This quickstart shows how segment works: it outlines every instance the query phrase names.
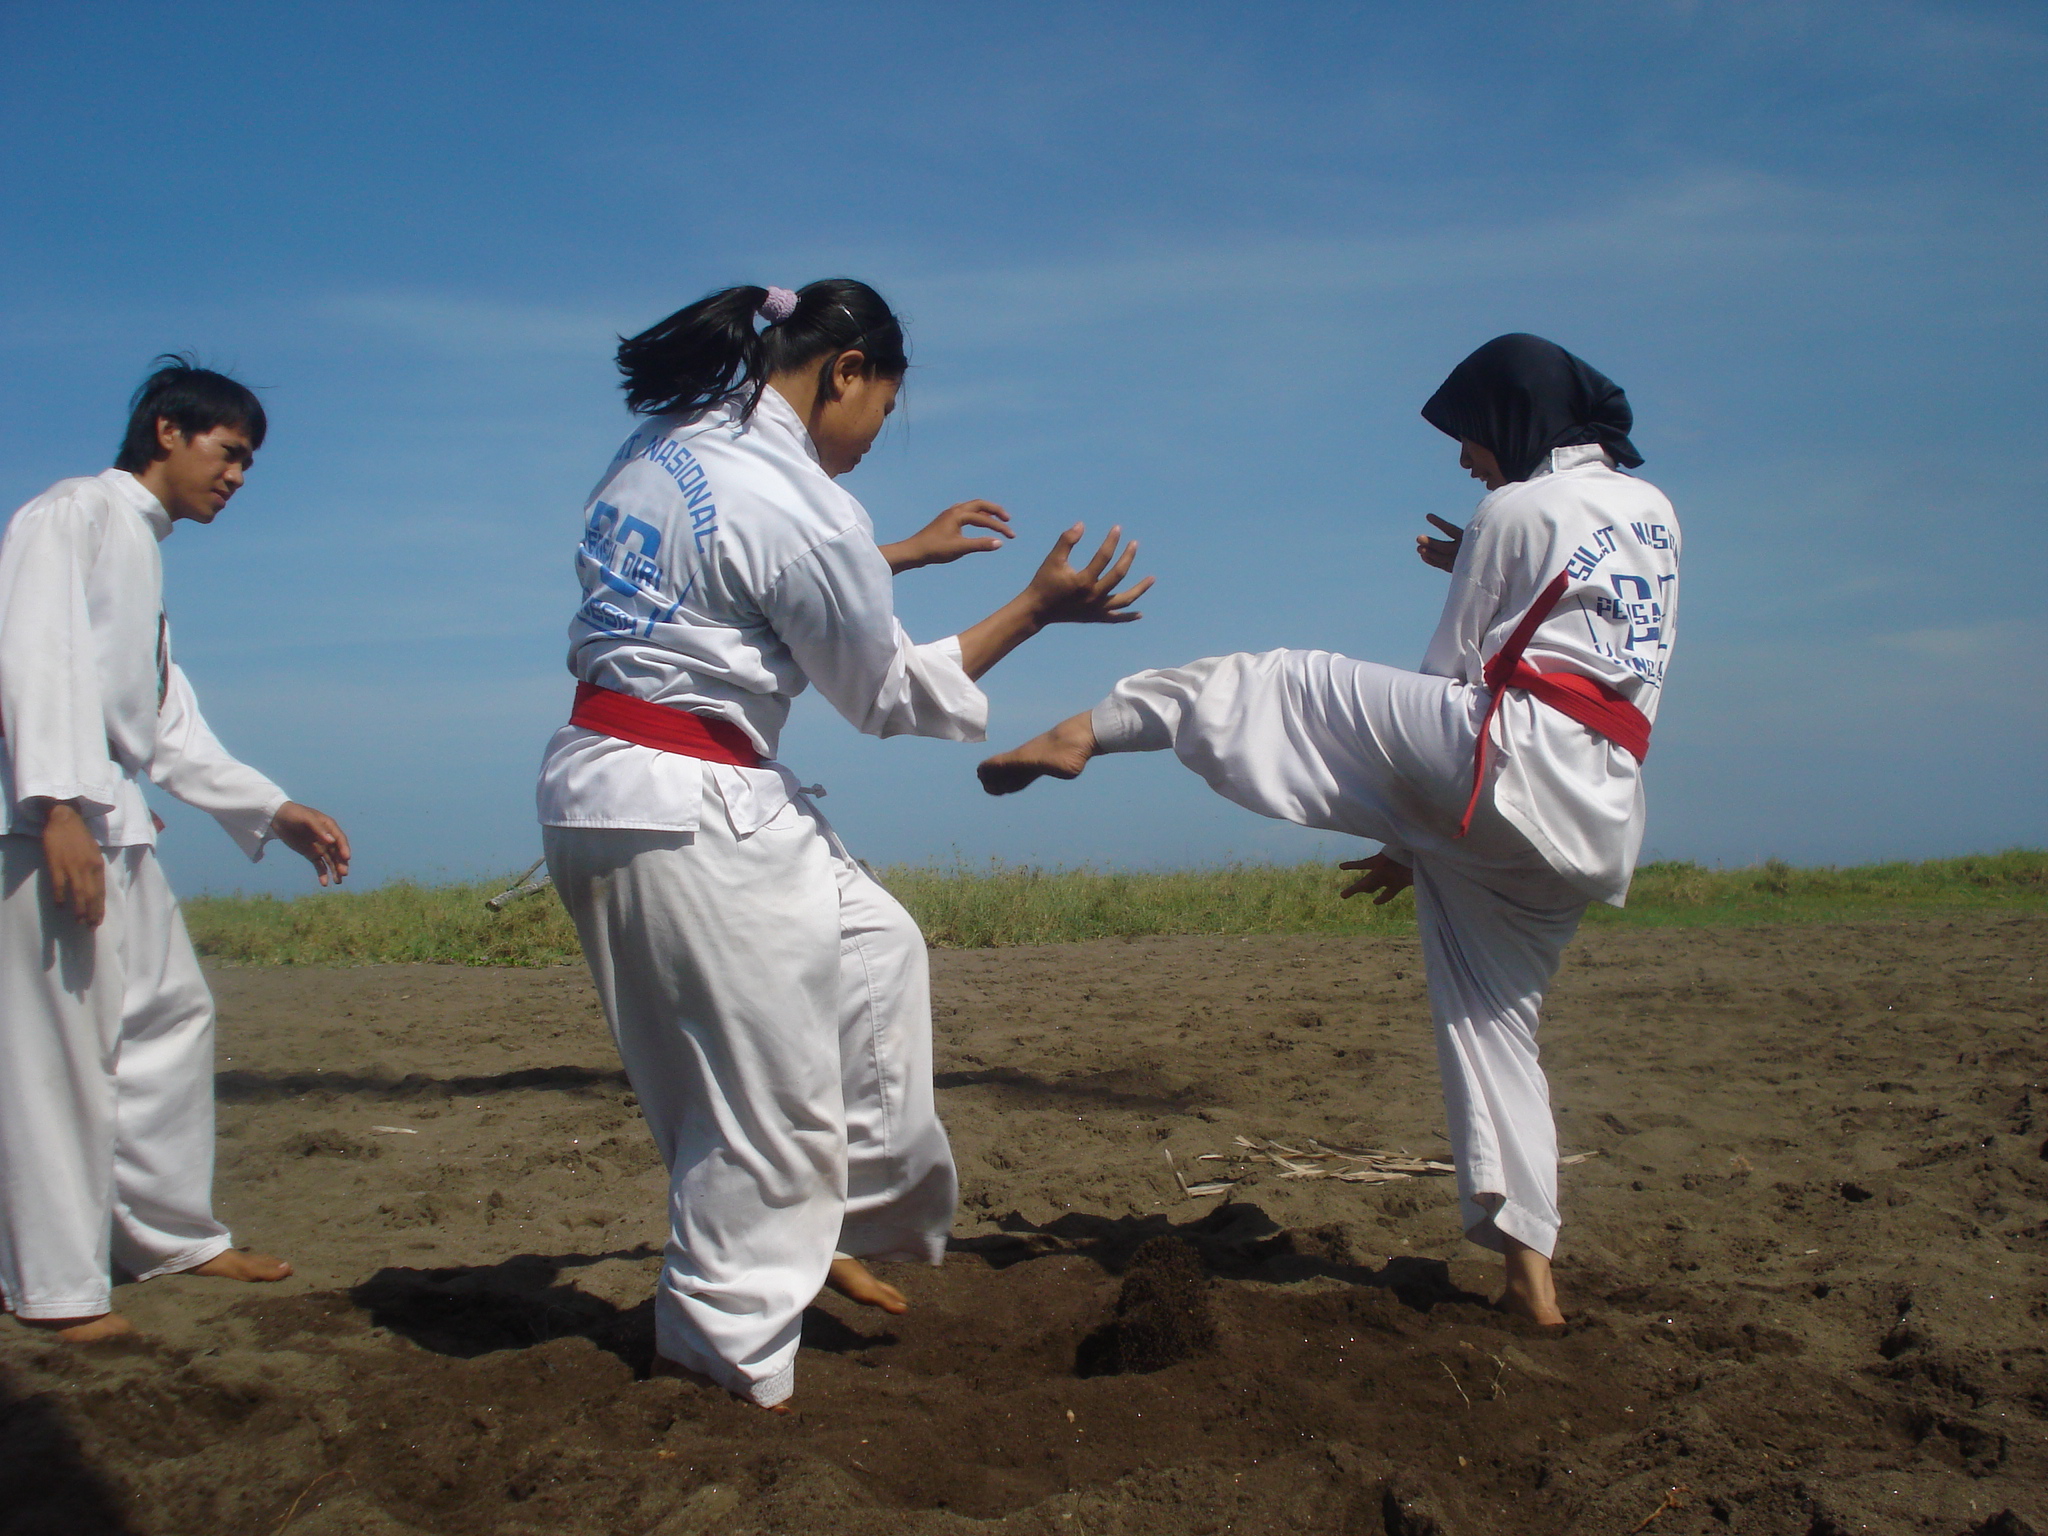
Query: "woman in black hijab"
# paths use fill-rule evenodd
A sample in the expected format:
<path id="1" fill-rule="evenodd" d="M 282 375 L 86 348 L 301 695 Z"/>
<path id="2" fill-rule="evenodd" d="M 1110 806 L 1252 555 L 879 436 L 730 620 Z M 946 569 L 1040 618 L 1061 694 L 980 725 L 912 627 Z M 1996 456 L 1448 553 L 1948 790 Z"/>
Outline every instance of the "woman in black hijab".
<path id="1" fill-rule="evenodd" d="M 1424 560 L 1452 573 L 1443 615 L 1418 673 L 1311 650 L 1213 657 L 1124 679 L 1103 703 L 980 767 L 985 789 L 1002 795 L 1044 776 L 1073 778 L 1098 754 L 1169 749 L 1220 793 L 1266 816 L 1381 841 L 1383 852 L 1342 866 L 1360 875 L 1342 894 L 1388 899 L 1413 885 L 1466 1236 L 1504 1257 L 1503 1307 L 1541 1325 L 1562 1323 L 1550 1263 L 1560 1226 L 1557 1134 L 1536 1043 L 1542 997 L 1590 899 L 1622 904 L 1643 836 L 1641 772 L 1670 649 L 1678 583 L 1679 524 L 1661 492 L 1620 470 L 1639 465 L 1627 399 L 1609 379 L 1553 343 L 1524 334 L 1490 341 L 1458 366 L 1424 408 L 1425 419 L 1461 442 L 1461 463 L 1489 489 L 1466 528 L 1431 518 L 1450 538 L 1419 540 Z"/>
<path id="2" fill-rule="evenodd" d="M 1421 409 L 1422 418 L 1462 444 L 1460 464 L 1491 490 L 1530 478 L 1557 447 L 1599 444 L 1620 468 L 1638 468 L 1644 461 L 1629 438 L 1634 419 L 1624 391 L 1599 371 L 1555 343 L 1527 333 L 1508 333 L 1484 344 L 1461 362 Z M 1431 514 L 1427 520 L 1451 536 L 1445 540 L 1418 537 L 1418 551 L 1426 563 L 1450 571 L 1462 530 Z"/>
<path id="3" fill-rule="evenodd" d="M 1495 337 L 1460 363 L 1420 411 L 1424 419 L 1451 437 L 1483 447 L 1495 458 L 1506 482 L 1526 480 L 1556 447 L 1601 444 L 1620 467 L 1633 468 L 1644 462 L 1628 437 L 1634 421 L 1624 392 L 1603 374 L 1553 342 L 1523 332 Z"/>

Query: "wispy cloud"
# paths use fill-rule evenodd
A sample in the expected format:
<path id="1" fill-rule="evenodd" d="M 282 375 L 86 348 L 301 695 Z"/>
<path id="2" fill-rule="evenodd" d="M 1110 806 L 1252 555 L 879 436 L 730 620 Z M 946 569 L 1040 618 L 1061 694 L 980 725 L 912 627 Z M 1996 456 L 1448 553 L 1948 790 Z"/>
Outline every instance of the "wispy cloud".
<path id="1" fill-rule="evenodd" d="M 1741 169 L 1708 169 L 1681 175 L 1659 187 L 1607 201 L 1543 211 L 1518 220 L 1446 218 L 1409 231 L 1164 245 L 1111 256 L 930 275 L 910 283 L 919 322 L 936 323 L 958 342 L 1001 339 L 1143 315 L 1150 324 L 1160 312 L 1191 303 L 1259 306 L 1306 315 L 1342 299 L 1440 291 L 1466 292 L 1489 281 L 1534 282 L 1594 273 L 1605 283 L 1718 276 L 1825 250 L 1836 269 L 1848 256 L 1911 248 L 1932 237 L 1924 225 L 1901 221 L 1899 202 Z"/>
<path id="2" fill-rule="evenodd" d="M 2019 657 L 2033 658 L 2040 655 L 2048 638 L 2048 622 L 2025 619 L 2001 619 L 1960 626 L 1920 628 L 1875 636 L 1872 643 L 1899 653 L 1936 662 L 1993 664 Z M 2030 659 L 2026 671 L 2030 675 L 2037 670 Z"/>
<path id="3" fill-rule="evenodd" d="M 1490 283 L 1540 284 L 1592 273 L 1608 285 L 1710 283 L 1761 269 L 1868 268 L 1939 240 L 1952 248 L 1962 209 L 1936 210 L 1938 190 L 1913 200 L 1922 217 L 1901 218 L 1906 200 L 1895 188 L 1882 196 L 1743 168 L 1711 167 L 1680 173 L 1658 186 L 1512 218 L 1420 215 L 1407 230 L 1273 238 L 1155 239 L 1135 249 L 967 269 L 930 270 L 912 252 L 877 245 L 851 259 L 845 249 L 789 254 L 790 267 L 851 267 L 884 275 L 921 333 L 958 348 L 1128 322 L 1149 325 L 1180 306 L 1307 317 L 1350 300 L 1438 292 L 1468 293 Z M 453 360 L 589 357 L 684 295 L 621 294 L 579 304 L 482 299 L 452 291 L 335 292 L 312 304 L 316 318 Z M 1984 262 L 2033 251 L 2040 236 L 2034 211 L 2016 207 L 1972 231 L 1971 247 Z"/>

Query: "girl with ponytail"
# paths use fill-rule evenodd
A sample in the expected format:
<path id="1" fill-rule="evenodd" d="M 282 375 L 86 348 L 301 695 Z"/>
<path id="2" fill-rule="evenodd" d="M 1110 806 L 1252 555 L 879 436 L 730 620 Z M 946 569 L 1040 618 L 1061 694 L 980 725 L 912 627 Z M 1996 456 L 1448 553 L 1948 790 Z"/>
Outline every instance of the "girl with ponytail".
<path id="1" fill-rule="evenodd" d="M 893 575 L 997 549 L 1012 534 L 1000 505 L 969 500 L 902 541 L 879 545 L 866 510 L 836 482 L 858 465 L 893 409 L 909 360 L 902 323 L 866 283 L 832 278 L 799 290 L 738 286 L 708 295 L 618 346 L 627 405 L 641 418 L 588 500 L 576 563 L 583 596 L 570 626 L 569 668 L 578 684 L 570 721 L 549 742 L 537 795 L 549 868 L 576 927 L 626 1069 L 670 1174 L 670 1238 L 656 1301 L 657 1369 L 702 1377 L 766 1408 L 791 1395 L 800 1315 L 823 1284 L 891 1313 L 908 1307 L 862 1260 L 942 1260 L 958 1187 L 934 1100 L 927 959 L 916 923 L 849 853 L 776 752 L 792 698 L 811 685 L 864 733 L 983 741 L 988 704 L 976 680 L 1050 622 L 1128 623 L 1149 579 L 1119 591 L 1137 551 L 1114 527 L 1082 568 L 1069 559 L 1085 528 L 1069 527 L 1016 598 L 961 634 L 921 645 L 910 641 L 892 612 Z"/>

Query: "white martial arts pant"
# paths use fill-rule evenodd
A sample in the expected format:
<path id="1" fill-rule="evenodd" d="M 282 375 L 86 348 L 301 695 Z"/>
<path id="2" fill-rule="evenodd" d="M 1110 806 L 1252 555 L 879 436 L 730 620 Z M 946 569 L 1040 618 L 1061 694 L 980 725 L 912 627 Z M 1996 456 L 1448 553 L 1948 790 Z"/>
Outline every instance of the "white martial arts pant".
<path id="1" fill-rule="evenodd" d="M 958 1192 L 951 1150 L 935 1109 L 927 952 L 912 917 L 851 857 L 808 801 L 796 798 L 760 830 L 738 838 L 709 792 L 696 833 L 547 826 L 543 842 L 556 887 L 571 913 L 627 1072 L 670 1175 L 670 1234 L 656 1305 L 657 1351 L 766 1407 L 791 1395 L 801 1314 L 823 1285 L 835 1251 L 872 1259 L 942 1261 Z"/>
<path id="2" fill-rule="evenodd" d="M 0 835 L 0 1287 L 10 1308 L 23 1318 L 84 1317 L 111 1310 L 111 1264 L 142 1280 L 202 1264 L 232 1244 L 210 1207 L 214 1151 L 213 1004 L 175 899 L 149 846 L 106 849 L 106 916 L 95 930 L 53 906 L 39 837 Z"/>
<path id="3" fill-rule="evenodd" d="M 1437 1048 L 1466 1236 L 1498 1252 L 1506 1235 L 1548 1256 L 1559 1232 L 1556 1134 L 1536 1039 L 1541 1000 L 1585 908 L 1586 897 L 1551 869 L 1525 836 L 1483 799 L 1466 838 L 1454 836 L 1470 790 L 1474 746 L 1489 696 L 1473 685 L 1319 652 L 1280 651 L 1219 657 L 1126 678 L 1092 714 L 1098 745 L 1105 752 L 1170 749 L 1221 794 L 1264 815 L 1384 842 L 1411 863 Z"/>

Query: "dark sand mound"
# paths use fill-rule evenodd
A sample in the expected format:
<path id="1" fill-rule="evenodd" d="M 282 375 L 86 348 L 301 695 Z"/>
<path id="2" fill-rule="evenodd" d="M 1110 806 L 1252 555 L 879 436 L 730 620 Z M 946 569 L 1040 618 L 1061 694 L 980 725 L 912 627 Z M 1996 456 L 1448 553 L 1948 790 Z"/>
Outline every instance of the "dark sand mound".
<path id="1" fill-rule="evenodd" d="M 966 1193 L 955 1252 L 941 1270 L 890 1268 L 915 1310 L 895 1319 L 826 1297 L 807 1316 L 796 1415 L 778 1419 L 673 1380 L 646 1380 L 663 1183 L 579 974 L 412 968 L 224 973 L 222 1203 L 244 1237 L 292 1255 L 301 1276 L 275 1288 L 176 1279 L 123 1289 L 144 1340 L 74 1351 L 0 1323 L 0 1532 L 163 1535 L 805 1532 L 1284 1533 L 1995 1533 L 2048 1524 L 2048 1084 L 2043 1053 L 2045 921 L 2005 919 L 1590 936 L 1566 967 L 1545 1042 L 1567 1150 L 1601 1154 L 1566 1171 L 1565 1337 L 1540 1337 L 1487 1310 L 1491 1268 L 1455 1237 L 1447 1182 L 1344 1186 L 1253 1167 L 1227 1198 L 1182 1199 L 1161 1148 L 1187 1170 L 1240 1134 L 1442 1149 L 1413 944 L 1346 940 L 1172 940 L 938 955 L 942 1092 Z"/>

